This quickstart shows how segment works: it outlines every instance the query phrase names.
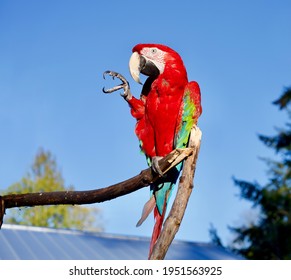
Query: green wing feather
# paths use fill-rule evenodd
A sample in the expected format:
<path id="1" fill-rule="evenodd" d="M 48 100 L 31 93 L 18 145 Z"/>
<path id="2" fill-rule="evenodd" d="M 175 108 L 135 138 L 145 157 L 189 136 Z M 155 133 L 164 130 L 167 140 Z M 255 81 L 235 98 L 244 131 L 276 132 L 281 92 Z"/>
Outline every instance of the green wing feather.
<path id="1" fill-rule="evenodd" d="M 182 103 L 181 110 L 183 110 L 179 113 L 182 115 L 180 120 L 177 121 L 181 122 L 177 125 L 175 141 L 175 148 L 186 148 L 188 143 L 190 132 L 195 122 L 196 121 L 194 117 L 196 112 L 196 108 L 195 103 L 193 96 L 195 93 L 189 85 L 191 85 L 191 83 L 186 86 Z"/>

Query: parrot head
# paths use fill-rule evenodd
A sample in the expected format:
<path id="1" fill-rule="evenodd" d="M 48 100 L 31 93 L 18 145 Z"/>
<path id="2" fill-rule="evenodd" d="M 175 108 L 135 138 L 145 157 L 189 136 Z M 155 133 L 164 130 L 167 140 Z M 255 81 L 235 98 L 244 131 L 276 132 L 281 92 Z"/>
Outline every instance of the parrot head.
<path id="1" fill-rule="evenodd" d="M 150 77 L 156 77 L 170 69 L 179 69 L 180 72 L 186 72 L 183 62 L 180 56 L 177 52 L 170 48 L 164 45 L 158 44 L 137 44 L 132 50 L 133 53 L 130 58 L 129 63 L 129 67 L 130 73 L 133 79 L 137 82 L 141 84 L 140 77 L 140 73 Z"/>

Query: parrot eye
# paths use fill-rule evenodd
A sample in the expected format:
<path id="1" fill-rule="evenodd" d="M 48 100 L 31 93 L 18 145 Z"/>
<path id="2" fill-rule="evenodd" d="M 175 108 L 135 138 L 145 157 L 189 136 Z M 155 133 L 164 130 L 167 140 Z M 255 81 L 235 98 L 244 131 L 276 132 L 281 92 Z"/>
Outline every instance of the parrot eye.
<path id="1" fill-rule="evenodd" d="M 157 53 L 157 49 L 156 48 L 152 48 L 151 51 L 152 54 L 156 54 Z"/>

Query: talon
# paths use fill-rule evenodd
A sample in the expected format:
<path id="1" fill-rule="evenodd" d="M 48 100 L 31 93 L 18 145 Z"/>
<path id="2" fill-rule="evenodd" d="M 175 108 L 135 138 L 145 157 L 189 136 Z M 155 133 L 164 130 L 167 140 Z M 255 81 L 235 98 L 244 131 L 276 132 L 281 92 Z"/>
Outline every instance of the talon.
<path id="1" fill-rule="evenodd" d="M 108 74 L 112 71 L 108 71 L 108 70 L 104 72 L 103 75 L 103 79 L 106 79 L 106 74 Z"/>
<path id="2" fill-rule="evenodd" d="M 156 156 L 152 158 L 152 163 L 151 167 L 153 171 L 159 175 L 161 177 L 163 177 L 164 176 L 162 171 L 159 166 L 159 163 L 158 163 L 161 158 L 162 160 L 162 157 L 158 156 Z"/>
<path id="3" fill-rule="evenodd" d="M 121 84 L 111 88 L 107 89 L 106 90 L 104 86 L 102 90 L 106 94 L 114 92 L 118 90 L 122 89 L 125 91 L 120 95 L 123 97 L 127 100 L 131 99 L 132 96 L 130 91 L 130 87 L 128 81 L 120 74 L 116 72 L 107 70 L 103 73 L 103 77 L 105 80 L 106 75 L 110 75 L 112 78 L 113 79 L 117 78 L 122 82 Z"/>

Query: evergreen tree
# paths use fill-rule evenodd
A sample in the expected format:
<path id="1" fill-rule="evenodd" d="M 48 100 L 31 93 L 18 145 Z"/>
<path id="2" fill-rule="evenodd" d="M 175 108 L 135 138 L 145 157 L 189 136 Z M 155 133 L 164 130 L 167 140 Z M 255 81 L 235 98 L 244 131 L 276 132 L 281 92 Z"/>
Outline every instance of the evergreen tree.
<path id="1" fill-rule="evenodd" d="M 40 206 L 9 210 L 5 216 L 5 223 L 56 228 L 66 228 L 82 230 L 102 231 L 98 218 L 100 218 L 100 212 L 98 208 L 80 206 L 60 205 L 53 205 L 51 206 Z M 58 170 L 56 161 L 50 152 L 40 149 L 36 156 L 32 165 L 28 173 L 18 182 L 10 186 L 4 193 L 12 193 L 16 194 L 21 193 L 44 192 L 74 190 L 74 187 L 65 187 L 63 178 L 59 170 Z"/>
<path id="2" fill-rule="evenodd" d="M 291 112 L 290 108 L 291 100 L 291 88 L 287 88 L 279 99 L 274 102 L 275 106 L 279 106 L 280 110 L 287 110 L 289 122 L 281 129 L 277 129 L 277 135 L 273 136 L 266 136 L 260 135 L 259 138 L 266 146 L 276 151 L 278 155 L 279 160 L 265 159 L 268 169 L 268 180 L 267 184 L 263 186 L 256 182 L 252 183 L 246 181 L 234 179 L 234 184 L 240 188 L 241 197 L 252 202 L 253 206 L 259 210 L 259 216 L 257 222 L 244 226 L 230 228 L 235 233 L 236 237 L 231 246 L 232 249 L 249 259 L 291 259 L 291 122 L 290 124 Z"/>

